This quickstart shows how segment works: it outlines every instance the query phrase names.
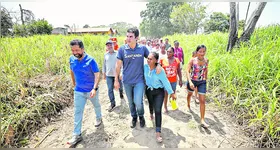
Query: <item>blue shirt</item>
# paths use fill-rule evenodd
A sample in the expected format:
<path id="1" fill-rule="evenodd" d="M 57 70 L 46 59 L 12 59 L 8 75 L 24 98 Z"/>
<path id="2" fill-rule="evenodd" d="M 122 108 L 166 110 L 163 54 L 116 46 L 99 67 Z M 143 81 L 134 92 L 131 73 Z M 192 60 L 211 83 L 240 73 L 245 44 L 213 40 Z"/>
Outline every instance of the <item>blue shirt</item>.
<path id="1" fill-rule="evenodd" d="M 149 65 L 145 64 L 147 65 L 144 65 L 144 77 L 145 75 L 146 84 L 150 89 L 154 88 L 158 89 L 156 88 L 165 88 L 165 90 L 169 93 L 167 94 L 171 94 L 174 93 L 172 89 L 171 85 L 167 78 L 164 70 L 161 71 L 160 74 L 156 74 L 156 69 L 150 70 L 150 69 Z"/>
<path id="2" fill-rule="evenodd" d="M 149 52 L 145 45 L 144 47 L 143 45 L 136 44 L 136 47 L 133 49 L 131 49 L 128 45 L 127 43 L 119 48 L 117 58 L 123 61 L 123 83 L 127 84 L 144 83 L 144 71 L 143 67 L 144 61 L 144 57 L 148 58 Z"/>
<path id="3" fill-rule="evenodd" d="M 74 55 L 70 56 L 70 68 L 73 72 L 76 85 L 74 90 L 76 91 L 83 92 L 89 92 L 93 89 L 94 83 L 95 78 L 94 73 L 99 72 L 99 69 L 97 64 L 95 60 L 90 56 L 85 53 L 84 52 L 84 57 L 83 59 L 79 61 Z"/>

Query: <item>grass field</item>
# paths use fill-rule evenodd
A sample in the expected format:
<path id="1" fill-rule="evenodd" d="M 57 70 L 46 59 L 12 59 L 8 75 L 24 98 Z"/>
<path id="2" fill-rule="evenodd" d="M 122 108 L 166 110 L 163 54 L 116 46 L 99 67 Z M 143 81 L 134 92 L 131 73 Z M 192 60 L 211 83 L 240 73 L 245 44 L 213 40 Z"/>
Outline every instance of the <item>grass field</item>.
<path id="1" fill-rule="evenodd" d="M 245 126 L 249 136 L 259 141 L 258 147 L 267 147 L 280 146 L 280 86 L 280 49 L 280 25 L 257 29 L 254 33 L 249 43 L 241 44 L 239 48 L 233 49 L 232 53 L 226 53 L 228 34 L 218 32 L 207 35 L 184 35 L 180 34 L 168 36 L 170 43 L 177 39 L 184 50 L 186 63 L 191 57 L 192 52 L 200 44 L 205 44 L 207 48 L 206 56 L 210 59 L 209 70 L 208 99 L 213 100 L 220 109 L 232 112 L 235 118 L 240 125 Z M 69 77 L 69 65 L 68 60 L 71 53 L 69 42 L 76 37 L 84 41 L 86 52 L 94 57 L 100 68 L 103 60 L 103 55 L 105 51 L 105 43 L 109 37 L 107 36 L 98 36 L 86 35 L 80 36 L 47 35 L 43 36 L 34 36 L 26 38 L 2 38 L 0 49 L 0 81 L 1 113 L 1 147 L 6 144 L 20 147 L 28 142 L 27 137 L 31 129 L 36 129 L 43 123 L 42 118 L 49 117 L 55 115 L 62 109 L 68 105 L 71 100 L 72 91 L 71 83 Z M 4 140 L 8 132 L 10 134 L 12 141 Z M 119 37 L 120 45 L 125 37 Z"/>

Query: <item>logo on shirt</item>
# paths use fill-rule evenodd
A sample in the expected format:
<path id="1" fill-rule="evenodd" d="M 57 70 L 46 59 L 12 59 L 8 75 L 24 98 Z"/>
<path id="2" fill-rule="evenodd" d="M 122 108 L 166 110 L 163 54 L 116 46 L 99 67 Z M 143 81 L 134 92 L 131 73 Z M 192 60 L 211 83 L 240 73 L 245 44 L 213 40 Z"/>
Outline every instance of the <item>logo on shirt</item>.
<path id="1" fill-rule="evenodd" d="M 125 54 L 124 57 L 125 58 L 134 58 L 132 59 L 142 57 L 144 57 L 140 54 L 128 54 L 130 55 Z"/>

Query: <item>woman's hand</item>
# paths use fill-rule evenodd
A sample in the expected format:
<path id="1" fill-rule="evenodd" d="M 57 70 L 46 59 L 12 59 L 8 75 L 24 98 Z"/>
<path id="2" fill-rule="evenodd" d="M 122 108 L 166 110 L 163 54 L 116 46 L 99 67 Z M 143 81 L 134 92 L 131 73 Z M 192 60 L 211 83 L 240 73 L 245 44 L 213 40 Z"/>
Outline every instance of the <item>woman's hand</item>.
<path id="1" fill-rule="evenodd" d="M 169 96 L 174 100 L 178 99 L 177 98 L 175 93 L 173 93 Z"/>
<path id="2" fill-rule="evenodd" d="M 192 81 L 189 82 L 190 88 L 194 90 L 194 83 L 193 85 Z"/>

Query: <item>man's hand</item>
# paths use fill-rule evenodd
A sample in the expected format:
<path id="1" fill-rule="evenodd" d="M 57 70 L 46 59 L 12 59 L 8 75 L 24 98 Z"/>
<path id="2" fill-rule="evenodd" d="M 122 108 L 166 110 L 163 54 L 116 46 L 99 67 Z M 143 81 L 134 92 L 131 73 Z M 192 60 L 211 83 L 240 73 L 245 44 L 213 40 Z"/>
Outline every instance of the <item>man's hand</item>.
<path id="1" fill-rule="evenodd" d="M 106 76 L 104 72 L 103 77 L 103 79 L 106 80 Z"/>
<path id="2" fill-rule="evenodd" d="M 96 93 L 95 89 L 92 89 L 90 93 L 90 98 L 94 98 L 96 95 Z"/>
<path id="3" fill-rule="evenodd" d="M 117 90 L 121 87 L 120 86 L 119 81 L 115 79 L 114 86 L 116 91 Z"/>

